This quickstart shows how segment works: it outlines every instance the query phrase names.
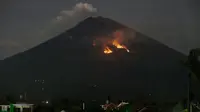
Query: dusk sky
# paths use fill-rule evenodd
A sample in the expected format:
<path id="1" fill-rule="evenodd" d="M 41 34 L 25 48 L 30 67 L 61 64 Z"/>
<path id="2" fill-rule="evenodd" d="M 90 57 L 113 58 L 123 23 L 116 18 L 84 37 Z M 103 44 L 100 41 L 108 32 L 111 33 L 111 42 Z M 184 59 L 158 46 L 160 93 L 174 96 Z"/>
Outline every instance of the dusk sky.
<path id="1" fill-rule="evenodd" d="M 198 31 L 200 28 L 200 13 L 198 13 L 200 10 L 199 6 L 200 2 L 199 0 L 0 0 L 0 60 L 17 53 L 28 49 L 39 44 L 40 43 L 53 37 L 61 32 L 66 30 L 74 26 L 78 22 L 82 20 L 86 17 L 93 15 L 98 15 L 110 18 L 128 26 L 167 45 L 183 53 L 187 53 L 190 48 L 200 47 L 200 34 Z"/>

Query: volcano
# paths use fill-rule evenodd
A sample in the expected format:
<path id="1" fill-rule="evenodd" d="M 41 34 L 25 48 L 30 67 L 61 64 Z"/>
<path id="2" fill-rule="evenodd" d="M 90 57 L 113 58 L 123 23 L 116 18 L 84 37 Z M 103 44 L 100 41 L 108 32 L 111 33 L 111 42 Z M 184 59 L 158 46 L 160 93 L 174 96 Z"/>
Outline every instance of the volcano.
<path id="1" fill-rule="evenodd" d="M 48 96 L 49 98 L 56 97 L 65 97 L 85 99 L 106 99 L 108 95 L 109 95 L 117 99 L 131 99 L 137 97 L 137 94 L 147 95 L 151 94 L 151 98 L 157 100 L 179 99 L 186 96 L 186 86 L 187 70 L 181 65 L 180 60 L 187 58 L 182 54 L 153 39 L 146 36 L 139 32 L 110 19 L 102 17 L 89 17 L 72 28 L 53 38 L 35 47 L 7 58 L 2 61 L 0 66 L 1 82 L 1 90 L 4 90 L 3 94 L 13 93 L 14 94 L 19 94 L 26 91 L 29 98 L 34 98 L 38 97 L 43 98 Z M 112 51 L 112 52 L 106 55 L 104 51 L 106 47 Z M 39 80 L 45 80 L 45 83 L 39 85 L 35 83 Z M 116 47 L 119 45 L 124 47 Z"/>

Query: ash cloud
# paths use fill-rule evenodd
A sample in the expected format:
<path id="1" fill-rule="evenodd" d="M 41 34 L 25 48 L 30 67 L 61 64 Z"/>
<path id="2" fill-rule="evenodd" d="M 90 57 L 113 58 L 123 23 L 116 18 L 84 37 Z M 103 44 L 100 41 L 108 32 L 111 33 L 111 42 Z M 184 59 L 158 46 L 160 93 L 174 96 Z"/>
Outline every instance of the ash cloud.
<path id="1" fill-rule="evenodd" d="M 68 10 L 64 10 L 60 11 L 60 14 L 51 21 L 50 25 L 47 26 L 40 34 L 40 35 L 44 41 L 48 39 L 50 38 L 48 37 L 53 37 L 65 31 L 70 28 L 74 27 L 77 23 L 83 20 L 88 17 L 93 16 L 95 16 L 97 11 L 97 7 L 96 9 L 92 4 L 86 3 L 79 2 L 81 3 L 77 3 L 72 9 Z"/>

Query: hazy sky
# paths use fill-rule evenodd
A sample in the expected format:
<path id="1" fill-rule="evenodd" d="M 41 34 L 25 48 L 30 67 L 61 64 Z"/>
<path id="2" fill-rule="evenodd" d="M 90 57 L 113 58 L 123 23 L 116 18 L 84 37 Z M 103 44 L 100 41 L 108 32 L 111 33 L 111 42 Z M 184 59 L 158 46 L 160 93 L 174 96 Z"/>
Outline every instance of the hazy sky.
<path id="1" fill-rule="evenodd" d="M 149 36 L 164 43 L 173 48 L 179 51 L 186 53 L 188 49 L 196 47 L 200 47 L 200 33 L 197 31 L 200 30 L 200 13 L 198 13 L 200 10 L 200 1 L 198 0 L 0 0 L 0 59 L 2 59 L 18 52 L 23 51 L 53 37 L 55 35 L 66 29 L 66 30 L 74 25 L 85 17 L 92 15 L 99 15 L 107 17 L 116 20 Z M 85 3 L 89 4 L 80 4 L 80 2 Z"/>

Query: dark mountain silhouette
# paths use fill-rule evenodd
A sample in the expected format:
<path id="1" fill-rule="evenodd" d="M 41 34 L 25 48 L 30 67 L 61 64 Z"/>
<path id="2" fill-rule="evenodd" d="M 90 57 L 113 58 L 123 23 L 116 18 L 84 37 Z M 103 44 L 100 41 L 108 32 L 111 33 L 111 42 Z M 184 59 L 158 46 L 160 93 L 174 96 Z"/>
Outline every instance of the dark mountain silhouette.
<path id="1" fill-rule="evenodd" d="M 39 98 L 49 97 L 59 97 L 64 96 L 72 98 L 91 99 L 98 99 L 107 98 L 107 94 L 115 98 L 134 98 L 137 93 L 142 93 L 147 96 L 151 94 L 150 98 L 164 100 L 179 99 L 187 95 L 186 88 L 187 84 L 186 80 L 187 74 L 186 69 L 180 64 L 180 60 L 187 58 L 182 54 L 148 37 L 134 30 L 127 27 L 107 18 L 99 17 L 90 17 L 79 23 L 76 27 L 75 27 L 33 48 L 29 50 L 10 57 L 2 61 L 0 66 L 1 82 L 1 87 L 5 92 L 12 93 L 19 93 L 27 91 L 27 98 L 35 98 L 36 96 Z M 127 54 L 124 50 L 120 50 L 114 53 L 107 55 L 103 54 L 101 46 L 92 46 L 93 37 L 108 35 L 110 33 L 119 29 L 128 32 L 134 32 L 136 36 L 127 42 L 127 46 L 131 52 Z M 44 79 L 45 83 L 41 86 L 35 84 L 35 80 L 39 79 Z M 42 86 L 45 90 L 40 90 Z"/>

